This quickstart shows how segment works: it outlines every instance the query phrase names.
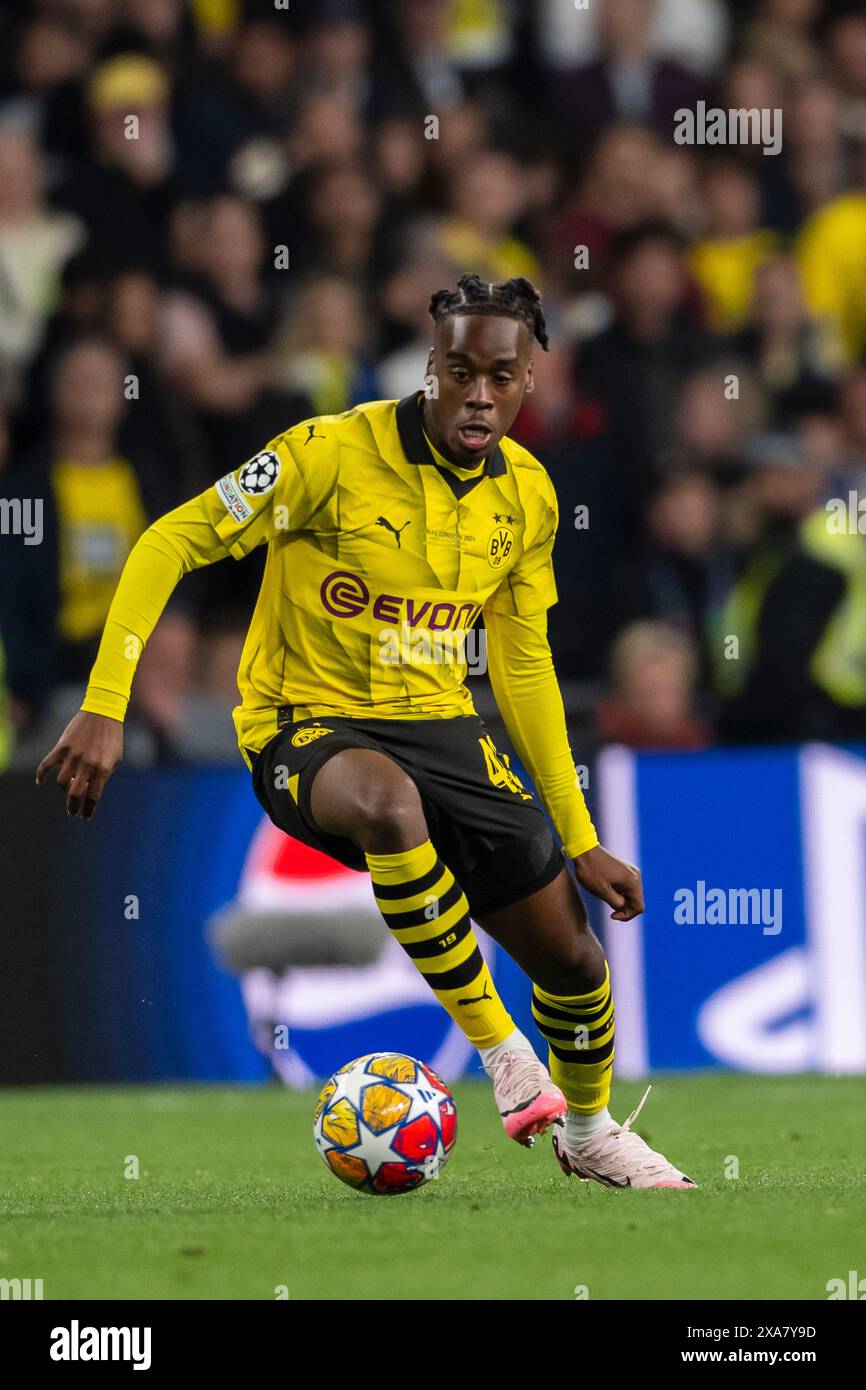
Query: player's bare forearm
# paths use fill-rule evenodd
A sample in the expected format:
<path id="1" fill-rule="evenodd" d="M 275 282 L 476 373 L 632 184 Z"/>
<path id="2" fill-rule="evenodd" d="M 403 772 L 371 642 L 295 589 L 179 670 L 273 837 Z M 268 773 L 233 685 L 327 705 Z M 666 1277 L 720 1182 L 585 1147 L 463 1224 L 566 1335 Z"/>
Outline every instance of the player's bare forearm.
<path id="1" fill-rule="evenodd" d="M 72 719 L 54 746 L 40 762 L 36 775 L 36 783 L 41 786 L 52 766 L 58 768 L 56 782 L 66 789 L 68 814 L 87 820 L 91 819 L 108 779 L 123 756 L 123 724 L 116 718 L 80 710 Z"/>
<path id="2" fill-rule="evenodd" d="M 619 860 L 599 844 L 577 856 L 572 861 L 579 884 L 614 909 L 611 915 L 613 921 L 630 921 L 645 910 L 645 905 L 640 870 L 635 866 Z"/>

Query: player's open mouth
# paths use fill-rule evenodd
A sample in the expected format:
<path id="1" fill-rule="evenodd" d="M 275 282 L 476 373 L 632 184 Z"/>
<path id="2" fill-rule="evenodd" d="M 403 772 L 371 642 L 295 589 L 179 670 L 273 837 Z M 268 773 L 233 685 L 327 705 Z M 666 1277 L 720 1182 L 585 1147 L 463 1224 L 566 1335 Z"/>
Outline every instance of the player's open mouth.
<path id="1" fill-rule="evenodd" d="M 468 449 L 479 450 L 485 447 L 491 438 L 492 432 L 489 427 L 479 424 L 471 424 L 461 427 L 458 431 L 458 436 L 462 444 Z"/>

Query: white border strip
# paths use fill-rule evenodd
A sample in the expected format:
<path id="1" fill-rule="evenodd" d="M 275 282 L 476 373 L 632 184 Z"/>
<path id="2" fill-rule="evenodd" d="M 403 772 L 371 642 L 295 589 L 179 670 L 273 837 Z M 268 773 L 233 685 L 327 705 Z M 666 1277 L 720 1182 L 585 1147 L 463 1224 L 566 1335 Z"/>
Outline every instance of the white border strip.
<path id="1" fill-rule="evenodd" d="M 866 856 L 863 849 L 866 824 L 866 767 L 863 760 L 832 746 L 809 744 L 799 754 L 800 804 L 807 940 L 815 1011 L 815 1063 L 819 1070 L 833 1074 L 857 1074 L 866 1070 Z"/>

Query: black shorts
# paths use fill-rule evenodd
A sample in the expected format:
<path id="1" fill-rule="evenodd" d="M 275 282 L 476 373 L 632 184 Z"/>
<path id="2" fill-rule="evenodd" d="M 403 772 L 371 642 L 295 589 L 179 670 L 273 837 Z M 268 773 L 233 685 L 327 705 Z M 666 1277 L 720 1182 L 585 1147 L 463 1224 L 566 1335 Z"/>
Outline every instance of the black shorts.
<path id="1" fill-rule="evenodd" d="M 364 853 L 353 841 L 325 833 L 315 823 L 309 802 L 315 773 L 333 755 L 348 748 L 368 748 L 386 754 L 410 776 L 420 795 L 432 843 L 463 889 L 475 920 L 521 899 L 552 882 L 565 863 L 538 802 L 510 768 L 508 758 L 498 753 L 486 727 L 477 714 L 447 719 L 401 720 L 310 719 L 287 725 L 259 754 L 251 754 L 255 794 L 272 821 L 283 831 L 354 869 L 366 869 Z"/>

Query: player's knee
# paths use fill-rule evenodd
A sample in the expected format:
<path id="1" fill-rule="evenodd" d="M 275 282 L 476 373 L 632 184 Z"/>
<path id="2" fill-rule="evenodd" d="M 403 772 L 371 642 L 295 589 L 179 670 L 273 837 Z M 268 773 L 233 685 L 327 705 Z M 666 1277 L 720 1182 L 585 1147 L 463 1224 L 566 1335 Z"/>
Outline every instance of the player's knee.
<path id="1" fill-rule="evenodd" d="M 396 768 L 393 773 L 371 780 L 358 791 L 354 811 L 356 837 L 364 850 L 373 853 L 396 853 L 418 844 L 428 834 L 419 792 L 411 779 Z"/>
<path id="2" fill-rule="evenodd" d="M 589 993 L 600 986 L 604 979 L 604 958 L 601 952 L 591 954 L 587 951 L 586 955 L 577 960 L 547 962 L 538 973 L 535 983 L 548 993 L 564 998 L 571 998 Z"/>

